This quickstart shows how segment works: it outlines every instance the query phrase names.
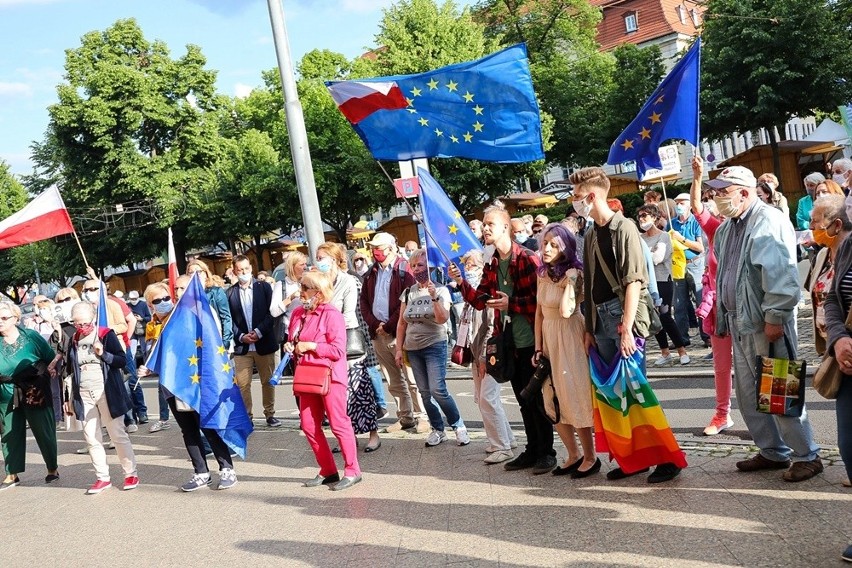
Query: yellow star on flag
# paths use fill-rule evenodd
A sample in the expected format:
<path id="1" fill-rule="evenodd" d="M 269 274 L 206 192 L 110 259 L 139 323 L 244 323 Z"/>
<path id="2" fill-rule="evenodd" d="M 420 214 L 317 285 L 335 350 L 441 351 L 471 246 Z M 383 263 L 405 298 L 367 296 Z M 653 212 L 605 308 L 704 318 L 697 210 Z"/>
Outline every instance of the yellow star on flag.
<path id="1" fill-rule="evenodd" d="M 417 110 L 413 108 L 407 108 L 409 109 L 405 109 L 410 113 L 413 113 L 411 114 L 417 113 Z"/>
<path id="2" fill-rule="evenodd" d="M 482 115 L 484 108 L 478 105 L 476 105 L 473 109 L 476 115 Z"/>
<path id="3" fill-rule="evenodd" d="M 459 140 L 455 135 L 451 135 L 450 138 L 453 143 L 458 143 L 459 141 Z"/>
<path id="4" fill-rule="evenodd" d="M 459 219 L 463 218 L 462 217 L 460 213 L 456 210 L 454 214 L 454 218 Z"/>
<path id="5" fill-rule="evenodd" d="M 438 81 L 433 78 L 432 80 L 427 83 L 427 86 L 428 84 L 430 90 L 436 90 L 438 87 Z"/>
<path id="6" fill-rule="evenodd" d="M 655 104 L 661 104 L 664 100 L 664 95 L 661 95 L 656 99 Z"/>
<path id="7" fill-rule="evenodd" d="M 200 379 L 200 375 L 196 372 L 190 377 L 192 382 L 192 383 L 196 384 L 199 383 Z"/>
<path id="8" fill-rule="evenodd" d="M 451 234 L 455 234 L 458 232 L 458 228 L 455 224 L 451 224 L 448 229 Z"/>
<path id="9" fill-rule="evenodd" d="M 222 372 L 230 372 L 231 368 L 231 366 L 227 362 L 222 365 Z"/>
<path id="10" fill-rule="evenodd" d="M 460 251 L 460 244 L 457 242 L 455 241 L 451 243 L 451 251 L 453 252 L 457 252 L 459 249 Z"/>
<path id="11" fill-rule="evenodd" d="M 191 365 L 198 366 L 198 357 L 195 355 L 192 356 L 188 358 L 190 366 Z"/>
<path id="12" fill-rule="evenodd" d="M 425 127 L 428 126 L 428 119 L 422 118 L 417 121 L 421 124 L 421 125 Z"/>
<path id="13" fill-rule="evenodd" d="M 451 92 L 457 91 L 457 86 L 458 84 L 456 82 L 450 81 L 447 85 L 448 90 Z"/>
<path id="14" fill-rule="evenodd" d="M 473 135 L 468 132 L 466 132 L 463 136 L 464 140 L 469 143 L 472 142 Z"/>
<path id="15" fill-rule="evenodd" d="M 467 103 L 473 102 L 474 95 L 467 91 L 466 92 L 464 96 L 463 94 L 463 97 Z"/>
<path id="16" fill-rule="evenodd" d="M 650 118 L 652 124 L 658 123 L 661 122 L 661 116 L 663 116 L 659 113 L 654 112 L 649 118 Z"/>
<path id="17" fill-rule="evenodd" d="M 477 132 L 481 132 L 483 128 L 484 124 L 483 124 L 478 121 L 472 125 L 476 133 Z"/>
<path id="18" fill-rule="evenodd" d="M 436 136 L 441 137 L 443 136 L 443 132 L 440 129 L 436 128 L 435 131 Z"/>
<path id="19" fill-rule="evenodd" d="M 220 345 L 217 349 L 217 353 L 220 355 L 224 355 L 226 352 L 227 351 L 223 345 Z"/>
<path id="20" fill-rule="evenodd" d="M 628 139 L 624 141 L 621 145 L 625 151 L 633 148 L 633 141 Z"/>
<path id="21" fill-rule="evenodd" d="M 649 139 L 651 136 L 651 131 L 644 127 L 643 127 L 639 134 L 642 138 L 643 139 Z"/>
<path id="22" fill-rule="evenodd" d="M 420 96 L 422 92 L 422 90 L 415 87 L 414 87 L 411 92 L 414 97 Z"/>
<path id="23" fill-rule="evenodd" d="M 406 100 L 409 106 L 413 105 L 414 104 L 414 100 L 411 98 L 407 98 L 406 96 Z"/>
<path id="24" fill-rule="evenodd" d="M 202 347 L 203 343 L 202 339 L 201 338 L 197 338 L 195 341 L 195 346 L 198 348 Z"/>

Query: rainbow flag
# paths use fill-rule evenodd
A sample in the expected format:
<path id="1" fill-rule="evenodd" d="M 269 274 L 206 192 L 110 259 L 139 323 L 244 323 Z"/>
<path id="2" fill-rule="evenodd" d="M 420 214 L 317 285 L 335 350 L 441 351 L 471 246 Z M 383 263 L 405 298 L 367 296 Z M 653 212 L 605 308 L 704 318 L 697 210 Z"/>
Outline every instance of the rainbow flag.
<path id="1" fill-rule="evenodd" d="M 609 453 L 625 473 L 633 473 L 649 467 L 665 463 L 672 463 L 681 468 L 685 468 L 687 464 L 684 454 L 676 441 L 662 409 L 643 372 L 642 365 L 644 350 L 640 345 L 645 342 L 638 337 L 636 345 L 641 347 L 629 358 L 617 356 L 613 362 L 605 362 L 593 347 L 590 351 L 590 367 L 593 386 L 593 409 L 596 452 Z"/>

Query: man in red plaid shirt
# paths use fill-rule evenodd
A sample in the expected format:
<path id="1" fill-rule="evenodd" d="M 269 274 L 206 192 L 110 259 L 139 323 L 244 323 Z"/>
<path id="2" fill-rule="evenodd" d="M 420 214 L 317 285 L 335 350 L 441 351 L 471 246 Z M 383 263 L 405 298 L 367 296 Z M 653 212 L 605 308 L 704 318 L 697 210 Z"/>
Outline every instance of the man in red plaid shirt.
<path id="1" fill-rule="evenodd" d="M 499 310 L 502 322 L 511 317 L 511 330 L 515 348 L 514 355 L 514 373 L 511 379 L 511 384 L 520 408 L 527 439 L 526 449 L 518 456 L 504 465 L 505 470 L 517 470 L 531 468 L 534 474 L 544 474 L 550 472 L 556 465 L 553 428 L 546 416 L 538 410 L 534 397 L 530 402 L 519 395 L 528 383 L 534 371 L 531 363 L 534 351 L 534 336 L 533 332 L 537 291 L 537 271 L 540 261 L 536 255 L 513 241 L 510 216 L 502 205 L 498 203 L 487 208 L 484 213 L 482 232 L 486 245 L 493 245 L 495 250 L 490 262 L 485 266 L 481 282 L 475 290 L 462 277 L 458 267 L 452 265 L 448 272 L 456 282 L 466 302 L 478 310 L 489 309 Z"/>

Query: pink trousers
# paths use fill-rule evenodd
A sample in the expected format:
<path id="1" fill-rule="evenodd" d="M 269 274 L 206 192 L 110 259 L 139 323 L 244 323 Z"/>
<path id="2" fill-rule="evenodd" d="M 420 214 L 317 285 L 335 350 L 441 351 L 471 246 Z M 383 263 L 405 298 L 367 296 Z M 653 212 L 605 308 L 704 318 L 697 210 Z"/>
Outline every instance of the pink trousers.
<path id="1" fill-rule="evenodd" d="M 339 443 L 345 466 L 344 476 L 353 477 L 361 474 L 357 456 L 357 443 L 350 419 L 347 413 L 347 386 L 336 382 L 331 382 L 328 394 L 324 396 L 316 395 L 299 395 L 301 427 L 314 453 L 320 469 L 319 475 L 326 477 L 338 472 L 334 457 L 322 428 L 323 418 L 327 416 L 332 431 Z"/>
<path id="2" fill-rule="evenodd" d="M 715 379 L 716 403 L 716 415 L 721 418 L 729 415 L 731 403 L 732 383 L 732 338 L 730 334 L 723 337 L 710 334 L 713 357 L 713 363 Z"/>

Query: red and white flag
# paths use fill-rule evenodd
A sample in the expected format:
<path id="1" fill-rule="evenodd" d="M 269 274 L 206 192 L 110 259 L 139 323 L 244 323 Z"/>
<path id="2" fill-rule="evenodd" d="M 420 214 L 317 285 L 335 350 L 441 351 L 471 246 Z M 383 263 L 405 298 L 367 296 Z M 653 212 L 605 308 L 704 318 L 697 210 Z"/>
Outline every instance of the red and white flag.
<path id="1" fill-rule="evenodd" d="M 0 250 L 44 240 L 59 235 L 75 232 L 70 217 L 57 187 L 53 186 L 43 192 L 29 203 L 21 210 L 0 222 Z"/>
<path id="2" fill-rule="evenodd" d="M 373 82 L 341 81 L 327 83 L 327 87 L 342 113 L 352 124 L 356 124 L 378 110 L 397 110 L 407 108 L 408 102 L 396 82 Z"/>
<path id="3" fill-rule="evenodd" d="M 175 300 L 177 299 L 176 294 L 176 281 L 178 277 L 178 270 L 177 268 L 175 251 L 173 242 L 172 229 L 168 227 L 168 275 L 170 295 Z"/>

